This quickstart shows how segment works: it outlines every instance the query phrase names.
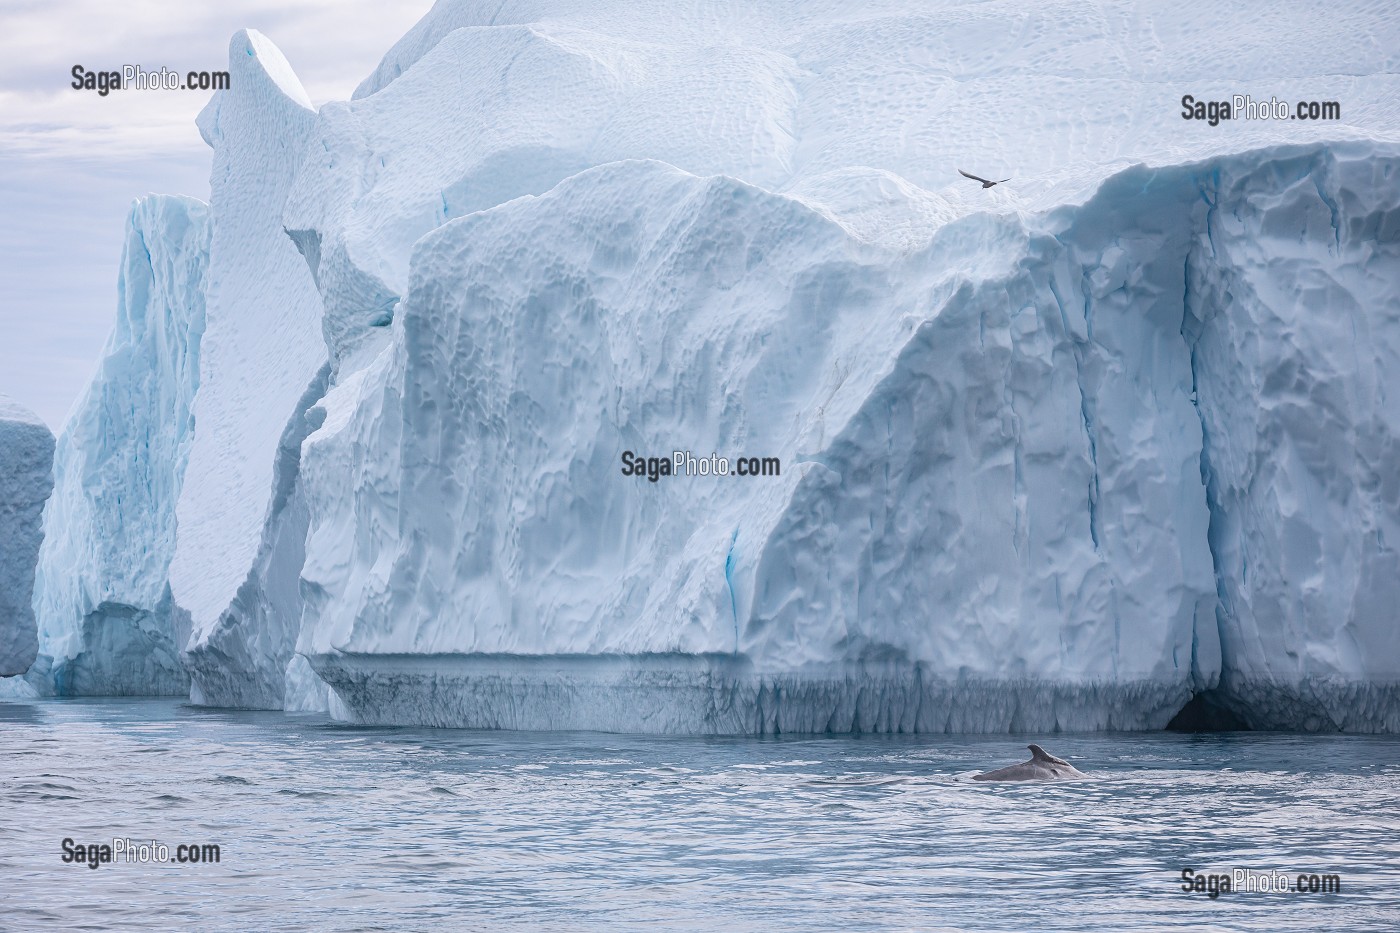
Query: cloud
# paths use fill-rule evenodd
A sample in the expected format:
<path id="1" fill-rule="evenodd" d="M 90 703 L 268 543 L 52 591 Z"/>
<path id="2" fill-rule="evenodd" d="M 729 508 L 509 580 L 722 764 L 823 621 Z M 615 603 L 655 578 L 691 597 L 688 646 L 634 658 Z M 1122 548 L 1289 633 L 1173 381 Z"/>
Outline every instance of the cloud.
<path id="1" fill-rule="evenodd" d="M 118 4 L 93 0 L 69 0 L 65 3 L 22 3 L 7 15 L 6 27 L 14 40 L 0 65 L 0 143 L 11 151 L 48 156 L 80 154 L 97 145 L 116 155 L 166 152 L 170 146 L 203 146 L 192 124 L 209 93 L 182 91 L 124 91 L 103 96 L 71 88 L 73 65 L 90 71 L 119 70 L 128 63 L 149 70 L 221 70 L 226 67 L 228 39 L 238 29 L 250 26 L 267 34 L 283 50 L 315 103 L 346 98 L 393 42 L 426 12 L 429 3 L 379 3 L 362 0 L 304 0 L 296 5 L 254 0 L 211 6 L 147 0 Z"/>

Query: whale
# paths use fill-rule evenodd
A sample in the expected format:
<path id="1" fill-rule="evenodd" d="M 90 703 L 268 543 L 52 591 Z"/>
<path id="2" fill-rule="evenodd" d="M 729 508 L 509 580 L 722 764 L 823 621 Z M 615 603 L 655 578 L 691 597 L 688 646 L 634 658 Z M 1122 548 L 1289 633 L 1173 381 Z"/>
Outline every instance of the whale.
<path id="1" fill-rule="evenodd" d="M 985 781 L 1051 781 L 1077 778 L 1086 776 L 1068 762 L 1060 758 L 1051 755 L 1038 745 L 1032 744 L 1027 746 L 1033 755 L 1029 761 L 974 775 L 972 780 Z"/>

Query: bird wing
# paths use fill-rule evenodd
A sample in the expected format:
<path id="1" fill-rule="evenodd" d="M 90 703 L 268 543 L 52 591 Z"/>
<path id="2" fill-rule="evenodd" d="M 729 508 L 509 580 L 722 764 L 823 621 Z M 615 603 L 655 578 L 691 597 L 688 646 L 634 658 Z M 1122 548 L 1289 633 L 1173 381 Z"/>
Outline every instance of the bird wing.
<path id="1" fill-rule="evenodd" d="M 998 184 L 1007 182 L 1011 180 L 1011 178 L 1007 178 L 1009 179 L 1004 179 L 997 182 L 996 183 Z"/>
<path id="2" fill-rule="evenodd" d="M 987 179 L 968 173 L 958 168 L 959 173 L 963 176 L 970 179 L 985 183 L 988 181 Z"/>

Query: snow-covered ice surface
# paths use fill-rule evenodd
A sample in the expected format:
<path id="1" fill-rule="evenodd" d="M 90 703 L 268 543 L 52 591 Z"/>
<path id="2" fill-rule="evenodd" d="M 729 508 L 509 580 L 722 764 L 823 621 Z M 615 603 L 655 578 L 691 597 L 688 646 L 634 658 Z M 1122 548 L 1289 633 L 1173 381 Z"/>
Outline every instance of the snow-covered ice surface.
<path id="1" fill-rule="evenodd" d="M 0 394 L 0 677 L 23 674 L 35 660 L 37 649 L 36 621 L 31 606 L 37 555 L 43 536 L 42 513 L 53 486 L 54 436 L 37 415 L 6 396 Z"/>
<path id="2" fill-rule="evenodd" d="M 92 384 L 73 411 L 57 443 L 54 496 L 44 513 L 45 537 L 35 581 L 34 608 L 39 621 L 41 660 L 30 677 L 42 690 L 63 695 L 186 695 L 190 684 L 177 655 L 189 631 L 183 630 L 170 595 L 167 573 L 176 542 L 175 511 L 194 434 L 191 404 L 199 383 L 201 337 L 205 326 L 204 284 L 209 251 L 209 216 L 206 204 L 188 197 L 153 195 L 135 202 L 129 215 L 119 281 L 117 318 Z"/>
<path id="3" fill-rule="evenodd" d="M 1400 370 L 1400 19 L 1381 4 L 1277 5 L 1265 16 L 1204 3 L 910 4 L 443 2 L 393 48 L 351 101 L 310 110 L 289 65 L 264 37 L 241 32 L 230 47 L 234 81 L 200 117 L 215 154 L 207 315 L 188 476 L 180 496 L 171 592 L 193 627 L 186 655 L 198 702 L 316 708 L 361 721 L 686 732 L 1160 728 L 1196 694 L 1262 727 L 1400 730 L 1400 631 L 1386 612 L 1397 587 L 1396 373 Z M 663 457 L 675 450 L 782 458 L 780 477 L 638 479 L 620 475 L 622 450 Z M 1183 121 L 1183 97 L 1340 101 L 1342 121 Z M 1012 182 L 987 191 L 957 175 L 957 167 Z"/>

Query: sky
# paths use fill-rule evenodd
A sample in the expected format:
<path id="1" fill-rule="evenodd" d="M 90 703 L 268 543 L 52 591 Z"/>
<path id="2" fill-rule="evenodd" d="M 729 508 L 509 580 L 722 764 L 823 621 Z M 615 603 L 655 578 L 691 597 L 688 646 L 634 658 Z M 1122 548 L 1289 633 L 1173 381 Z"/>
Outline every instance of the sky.
<path id="1" fill-rule="evenodd" d="M 240 28 L 253 27 L 268 36 L 286 55 L 315 104 L 348 97 L 394 42 L 430 9 L 431 0 L 125 0 L 0 0 L 0 206 L 0 392 L 37 412 L 57 433 L 93 374 L 116 313 L 117 277 L 126 215 L 133 199 L 148 193 L 179 193 L 207 200 L 211 155 L 193 121 L 212 93 L 176 90 L 120 92 L 103 96 L 71 88 L 73 65 L 97 72 L 135 64 L 148 71 L 226 70 L 229 38 Z"/>

